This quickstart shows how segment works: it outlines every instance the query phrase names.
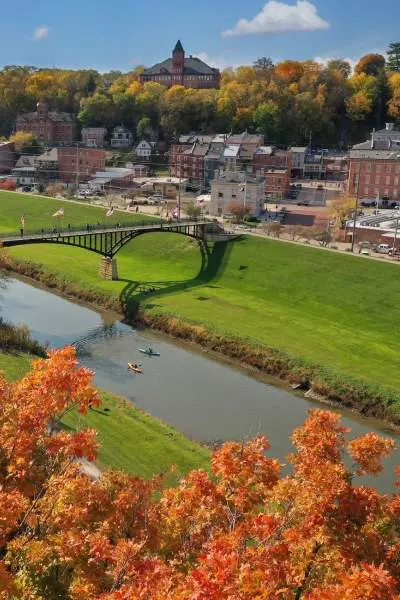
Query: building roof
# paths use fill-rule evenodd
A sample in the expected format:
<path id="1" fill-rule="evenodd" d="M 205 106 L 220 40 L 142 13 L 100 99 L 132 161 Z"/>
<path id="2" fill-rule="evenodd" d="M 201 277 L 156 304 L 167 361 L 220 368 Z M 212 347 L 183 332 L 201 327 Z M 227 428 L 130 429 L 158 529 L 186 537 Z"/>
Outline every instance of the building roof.
<path id="1" fill-rule="evenodd" d="M 201 156 L 205 156 L 207 153 L 209 149 L 209 144 L 203 144 L 195 142 L 191 147 L 183 152 L 184 155 Z"/>
<path id="2" fill-rule="evenodd" d="M 209 66 L 199 58 L 190 56 L 184 59 L 184 67 L 183 71 L 184 75 L 215 75 L 219 73 L 219 70 Z M 169 58 L 143 71 L 143 75 L 172 75 L 172 59 Z"/>
<path id="3" fill-rule="evenodd" d="M 16 168 L 29 167 L 31 168 L 35 166 L 35 161 L 37 157 L 36 156 L 28 155 L 21 155 L 18 160 L 16 164 Z"/>
<path id="4" fill-rule="evenodd" d="M 184 53 L 184 50 L 181 42 L 178 38 L 178 40 L 174 48 L 173 52 L 179 52 Z"/>
<path id="5" fill-rule="evenodd" d="M 227 145 L 222 155 L 226 158 L 237 158 L 240 152 L 240 145 L 234 145 L 228 144 L 230 145 Z"/>
<path id="6" fill-rule="evenodd" d="M 290 150 L 291 152 L 298 153 L 306 153 L 306 152 L 308 149 L 308 147 L 291 147 Z"/>
<path id="7" fill-rule="evenodd" d="M 54 122 L 75 122 L 75 115 L 69 113 L 56 111 L 48 111 L 48 119 Z M 17 122 L 33 122 L 38 120 L 38 114 L 35 110 L 35 112 L 25 113 L 17 116 Z"/>
<path id="8" fill-rule="evenodd" d="M 264 136 L 260 134 L 250 134 L 245 131 L 239 134 L 231 134 L 228 139 L 228 143 L 234 144 L 251 143 L 258 144 L 263 141 Z"/>
<path id="9" fill-rule="evenodd" d="M 35 161 L 42 162 L 54 162 L 58 161 L 58 150 L 57 148 L 53 148 L 51 149 L 46 151 L 39 156 L 35 157 Z"/>
<path id="10" fill-rule="evenodd" d="M 258 155 L 272 155 L 274 151 L 274 147 L 272 146 L 261 146 L 257 148 L 255 154 Z"/>
<path id="11" fill-rule="evenodd" d="M 82 130 L 82 134 L 87 133 L 85 134 L 95 133 L 99 133 L 105 134 L 107 133 L 107 129 L 104 127 L 90 127 L 86 128 L 83 128 Z"/>
<path id="12" fill-rule="evenodd" d="M 397 151 L 395 150 L 375 150 L 370 148 L 368 149 L 361 149 L 355 148 L 350 151 L 350 158 L 355 159 L 378 160 L 400 160 L 400 147 Z"/>

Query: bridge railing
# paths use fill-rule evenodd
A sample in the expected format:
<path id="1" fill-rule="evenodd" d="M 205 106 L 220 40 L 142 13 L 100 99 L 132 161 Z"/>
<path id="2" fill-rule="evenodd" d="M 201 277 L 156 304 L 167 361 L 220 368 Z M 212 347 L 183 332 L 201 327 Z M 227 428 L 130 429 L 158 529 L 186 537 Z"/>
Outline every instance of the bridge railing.
<path id="1" fill-rule="evenodd" d="M 188 223 L 204 223 L 205 219 L 195 218 L 167 219 L 154 219 L 150 218 L 141 220 L 129 220 L 118 222 L 114 222 L 110 223 L 104 222 L 77 224 L 56 224 L 52 227 L 46 227 L 34 229 L 24 229 L 24 237 L 40 237 L 48 235 L 81 233 L 84 232 L 93 233 L 108 230 L 138 228 L 152 225 L 156 227 L 165 225 L 170 227 L 176 225 L 184 225 Z M 21 233 L 19 229 L 18 231 L 4 232 L 0 232 L 0 239 L 21 238 Z"/>

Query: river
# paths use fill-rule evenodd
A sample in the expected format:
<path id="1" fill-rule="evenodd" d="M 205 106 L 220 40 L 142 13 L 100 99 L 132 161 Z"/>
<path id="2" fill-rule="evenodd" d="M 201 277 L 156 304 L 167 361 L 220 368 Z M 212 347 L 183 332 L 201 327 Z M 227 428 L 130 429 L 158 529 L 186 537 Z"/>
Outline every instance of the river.
<path id="1" fill-rule="evenodd" d="M 113 315 L 94 310 L 70 301 L 19 279 L 7 278 L 5 289 L 1 291 L 0 308 L 2 316 L 14 324 L 26 324 L 38 341 L 57 347 L 73 343 L 77 345 L 80 362 L 95 371 L 95 382 L 98 387 L 125 396 L 151 414 L 169 423 L 191 438 L 206 442 L 230 439 L 245 440 L 263 432 L 271 442 L 273 455 L 282 458 L 291 450 L 289 437 L 292 430 L 304 421 L 308 409 L 319 405 L 280 388 L 256 379 L 244 371 L 210 357 L 185 345 L 179 344 L 148 330 L 136 330 L 122 323 Z M 371 419 L 365 419 L 347 411 L 342 413 L 344 425 L 351 428 L 350 438 L 372 430 L 386 436 L 383 425 Z M 396 452 L 385 464 L 385 469 L 378 479 L 364 481 L 386 491 L 392 490 L 397 457 Z M 127 368 L 127 362 L 141 362 L 144 370 L 143 376 L 134 376 Z M 136 350 L 151 345 L 161 353 L 160 357 L 146 357 Z"/>

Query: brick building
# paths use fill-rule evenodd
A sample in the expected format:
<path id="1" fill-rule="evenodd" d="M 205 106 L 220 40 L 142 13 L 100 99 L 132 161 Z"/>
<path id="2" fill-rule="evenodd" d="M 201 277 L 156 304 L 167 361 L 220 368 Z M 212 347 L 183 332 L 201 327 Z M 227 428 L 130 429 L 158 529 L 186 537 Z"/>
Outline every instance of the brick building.
<path id="1" fill-rule="evenodd" d="M 400 200 L 400 131 L 396 131 L 391 123 L 388 123 L 385 129 L 371 133 L 371 140 L 354 146 L 350 152 L 350 158 L 348 188 L 350 194 L 356 195 L 360 198 L 377 200 L 381 199 Z"/>
<path id="2" fill-rule="evenodd" d="M 16 131 L 31 133 L 36 137 L 39 142 L 57 146 L 70 145 L 76 140 L 77 130 L 77 124 L 74 115 L 68 113 L 55 111 L 49 111 L 48 103 L 42 102 L 38 102 L 37 107 L 37 111 L 19 115 L 16 120 Z"/>
<path id="3" fill-rule="evenodd" d="M 265 181 L 265 190 L 267 198 L 276 200 L 285 198 L 289 192 L 290 186 L 292 163 L 292 156 L 291 152 L 277 149 L 271 146 L 259 146 L 253 156 L 253 173 L 259 176 L 264 177 Z"/>
<path id="4" fill-rule="evenodd" d="M 204 189 L 205 173 L 205 157 L 209 149 L 209 144 L 204 144 L 196 142 L 182 152 L 176 154 L 175 172 L 178 177 L 182 177 L 189 180 L 189 183 L 199 189 Z"/>
<path id="5" fill-rule="evenodd" d="M 59 179 L 65 183 L 80 183 L 87 182 L 96 172 L 105 169 L 106 152 L 102 149 L 65 147 L 65 148 L 57 148 L 59 175 Z"/>
<path id="6" fill-rule="evenodd" d="M 220 84 L 220 74 L 219 70 L 208 65 L 200 59 L 191 55 L 185 58 L 185 52 L 180 41 L 178 40 L 171 57 L 147 69 L 139 76 L 142 83 L 153 81 L 168 87 L 175 85 L 180 85 L 191 88 L 218 88 Z"/>
<path id="7" fill-rule="evenodd" d="M 14 144 L 10 142 L 0 142 L 0 173 L 3 174 L 10 173 L 14 167 L 16 163 L 17 159 L 15 151 Z"/>
<path id="8" fill-rule="evenodd" d="M 284 168 L 273 167 L 265 170 L 264 169 L 265 190 L 267 200 L 280 200 L 286 198 L 290 189 L 290 183 L 291 173 L 289 169 Z"/>

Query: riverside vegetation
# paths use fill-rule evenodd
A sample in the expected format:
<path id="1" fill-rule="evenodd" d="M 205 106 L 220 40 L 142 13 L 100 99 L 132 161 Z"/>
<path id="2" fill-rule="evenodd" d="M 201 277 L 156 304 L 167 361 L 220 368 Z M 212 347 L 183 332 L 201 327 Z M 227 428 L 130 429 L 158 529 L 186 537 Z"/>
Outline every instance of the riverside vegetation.
<path id="1" fill-rule="evenodd" d="M 208 248 L 208 256 L 201 256 L 197 242 L 182 236 L 155 233 L 142 236 L 127 245 L 117 256 L 120 281 L 102 281 L 98 275 L 99 257 L 93 253 L 75 248 L 41 245 L 14 248 L 2 258 L 4 266 L 37 279 L 64 292 L 98 304 L 115 308 L 122 307 L 130 320 L 139 315 L 143 322 L 225 354 L 268 373 L 313 389 L 332 400 L 336 400 L 368 414 L 399 422 L 400 399 L 397 390 L 400 380 L 397 364 L 400 342 L 393 334 L 393 324 L 399 321 L 400 306 L 394 301 L 400 290 L 397 266 L 270 240 L 247 237 L 229 244 L 217 244 Z M 31 213 L 35 211 L 34 198 L 23 197 Z M 19 195 L 4 195 L 6 201 Z M 157 290 L 149 295 L 148 288 Z"/>

